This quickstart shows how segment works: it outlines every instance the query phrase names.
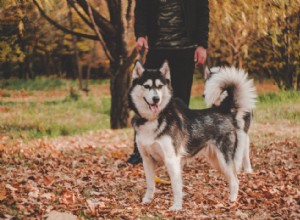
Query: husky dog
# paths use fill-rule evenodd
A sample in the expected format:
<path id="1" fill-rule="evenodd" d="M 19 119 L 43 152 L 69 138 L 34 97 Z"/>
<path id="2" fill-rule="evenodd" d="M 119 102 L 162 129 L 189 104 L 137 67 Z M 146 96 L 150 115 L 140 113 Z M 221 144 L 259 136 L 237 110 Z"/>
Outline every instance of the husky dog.
<path id="1" fill-rule="evenodd" d="M 231 85 L 229 85 L 231 84 L 226 82 L 226 84 L 225 89 L 222 85 L 222 91 L 217 99 L 216 98 L 210 99 L 210 97 L 206 96 L 205 95 L 205 91 L 203 95 L 203 96 L 208 106 L 215 107 L 220 107 L 221 103 L 222 103 L 223 107 L 226 107 L 225 102 L 223 102 L 224 98 L 228 96 L 228 92 L 227 91 Z M 243 165 L 244 170 L 247 174 L 252 172 L 252 168 L 249 156 L 250 150 L 250 142 L 248 134 L 246 137 L 246 144 L 244 152 Z M 228 71 L 228 68 L 214 67 L 210 68 L 206 67 L 204 73 L 204 78 L 206 82 L 210 79 L 213 74 L 221 74 L 226 75 L 224 72 Z M 247 134 L 248 133 L 253 117 L 253 113 L 251 112 L 245 112 L 243 118 L 244 122 L 244 130 Z M 212 87 L 217 86 L 216 90 L 217 89 L 220 93 L 220 85 L 217 84 Z M 214 91 L 210 90 L 209 93 L 210 94 Z M 207 88 L 212 89 L 209 85 Z M 253 98 L 257 97 L 254 92 L 254 94 L 255 95 Z M 255 89 L 254 86 L 253 89 Z M 241 71 L 243 70 L 238 70 Z"/>
<path id="2" fill-rule="evenodd" d="M 144 69 L 140 62 L 137 62 L 132 74 L 132 84 L 128 94 L 129 106 L 136 114 L 132 121 L 136 134 L 136 142 L 142 157 L 146 177 L 147 189 L 142 202 L 147 204 L 153 199 L 155 188 L 155 166 L 165 164 L 171 180 L 174 202 L 170 210 L 180 210 L 182 206 L 182 166 L 185 161 L 198 155 L 204 155 L 211 165 L 223 173 L 228 181 L 230 194 L 229 198 L 232 202 L 237 199 L 239 184 L 237 173 L 243 165 L 243 160 L 247 160 L 249 151 L 248 136 L 245 130 L 245 115 L 251 113 L 255 106 L 255 89 L 252 80 L 248 80 L 244 71 L 233 68 L 221 68 L 219 74 L 212 74 L 206 82 L 204 94 L 208 105 L 215 105 L 211 108 L 200 110 L 191 110 L 180 100 L 172 97 L 171 78 L 170 70 L 167 62 L 164 62 L 160 69 Z"/>

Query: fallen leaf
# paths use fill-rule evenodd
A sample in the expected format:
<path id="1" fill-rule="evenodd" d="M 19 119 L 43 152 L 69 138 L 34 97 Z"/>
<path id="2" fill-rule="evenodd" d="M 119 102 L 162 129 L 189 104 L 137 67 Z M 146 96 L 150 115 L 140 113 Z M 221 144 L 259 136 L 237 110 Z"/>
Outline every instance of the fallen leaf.
<path id="1" fill-rule="evenodd" d="M 4 200 L 6 198 L 7 194 L 7 192 L 4 184 L 0 184 L 0 201 Z"/>
<path id="2" fill-rule="evenodd" d="M 62 194 L 61 198 L 60 199 L 61 202 L 67 205 L 75 203 L 75 196 L 73 192 L 69 190 L 65 190 Z"/>
<path id="3" fill-rule="evenodd" d="M 45 220 L 77 220 L 77 216 L 74 215 L 70 213 L 62 212 L 55 211 L 51 211 L 50 213 L 46 215 L 47 219 Z"/>

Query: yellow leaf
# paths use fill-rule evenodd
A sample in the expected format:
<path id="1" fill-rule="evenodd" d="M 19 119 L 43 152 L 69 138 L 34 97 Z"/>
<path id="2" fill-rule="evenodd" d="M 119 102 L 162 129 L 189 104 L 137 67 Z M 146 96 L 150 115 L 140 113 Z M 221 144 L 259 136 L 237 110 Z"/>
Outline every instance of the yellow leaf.
<path id="1" fill-rule="evenodd" d="M 155 177 L 154 181 L 156 182 L 154 183 L 159 183 L 169 185 L 172 183 L 169 181 L 163 180 L 157 177 Z"/>

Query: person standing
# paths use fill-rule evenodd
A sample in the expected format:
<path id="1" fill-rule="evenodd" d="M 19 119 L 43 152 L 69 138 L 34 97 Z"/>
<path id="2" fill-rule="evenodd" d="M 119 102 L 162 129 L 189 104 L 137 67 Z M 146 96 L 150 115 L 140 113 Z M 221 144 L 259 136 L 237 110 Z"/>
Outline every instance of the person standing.
<path id="1" fill-rule="evenodd" d="M 137 41 L 136 46 L 137 51 L 140 52 L 145 48 L 146 57 L 145 68 L 158 69 L 166 59 L 169 64 L 171 75 L 171 82 L 174 97 L 180 98 L 186 105 L 189 105 L 194 70 L 195 66 L 203 65 L 206 61 L 207 53 L 209 25 L 209 4 L 208 0 L 136 0 L 136 5 L 134 13 L 135 21 L 134 27 Z M 136 144 L 135 144 L 133 153 L 128 160 L 129 163 L 136 164 L 142 162 Z"/>

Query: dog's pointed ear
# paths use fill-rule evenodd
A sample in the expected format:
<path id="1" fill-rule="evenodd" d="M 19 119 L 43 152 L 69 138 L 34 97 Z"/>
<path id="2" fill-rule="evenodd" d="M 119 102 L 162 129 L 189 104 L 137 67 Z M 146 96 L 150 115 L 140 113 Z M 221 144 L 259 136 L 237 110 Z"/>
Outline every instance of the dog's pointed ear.
<path id="1" fill-rule="evenodd" d="M 163 65 L 161 66 L 160 71 L 163 75 L 165 78 L 170 80 L 171 78 L 170 74 L 170 70 L 169 65 L 167 61 L 164 61 Z"/>
<path id="2" fill-rule="evenodd" d="M 133 70 L 132 74 L 132 78 L 134 79 L 138 78 L 142 75 L 145 70 L 142 65 L 141 62 L 137 61 Z"/>

